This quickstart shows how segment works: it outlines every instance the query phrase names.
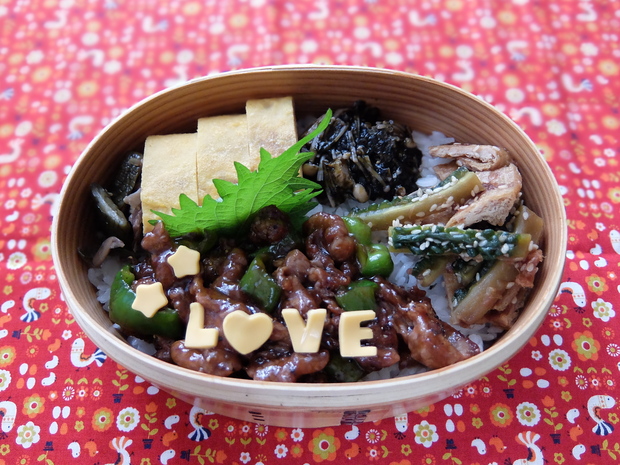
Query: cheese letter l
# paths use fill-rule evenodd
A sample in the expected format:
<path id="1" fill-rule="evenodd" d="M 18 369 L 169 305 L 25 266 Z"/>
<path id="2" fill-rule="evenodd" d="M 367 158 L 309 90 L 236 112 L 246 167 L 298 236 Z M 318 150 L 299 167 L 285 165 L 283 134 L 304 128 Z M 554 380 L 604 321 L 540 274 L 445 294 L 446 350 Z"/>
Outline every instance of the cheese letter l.
<path id="1" fill-rule="evenodd" d="M 190 304 L 190 314 L 186 331 L 185 342 L 185 347 L 197 349 L 206 349 L 216 347 L 218 340 L 219 332 L 217 328 L 204 328 L 204 308 L 199 302 L 194 302 Z"/>

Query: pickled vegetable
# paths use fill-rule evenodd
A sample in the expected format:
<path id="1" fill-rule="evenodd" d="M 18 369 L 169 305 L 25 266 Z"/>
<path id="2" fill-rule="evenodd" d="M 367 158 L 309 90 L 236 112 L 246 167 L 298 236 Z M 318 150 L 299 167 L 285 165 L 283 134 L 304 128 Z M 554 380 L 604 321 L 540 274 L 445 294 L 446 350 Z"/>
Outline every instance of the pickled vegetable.
<path id="1" fill-rule="evenodd" d="M 488 267 L 487 273 L 481 271 L 481 278 L 473 283 L 469 287 L 461 289 L 455 293 L 452 304 L 451 322 L 458 324 L 469 325 L 477 323 L 484 317 L 486 313 L 495 308 L 496 303 L 509 291 L 516 295 L 518 290 L 516 280 L 520 272 L 514 261 L 497 260 Z M 513 224 L 514 235 L 525 236 L 539 240 L 542 233 L 543 221 L 540 217 L 526 207 L 522 206 L 517 211 L 516 219 Z M 513 249 L 512 258 L 524 260 L 531 251 L 537 247 L 534 241 L 527 245 L 521 244 Z"/>
<path id="2" fill-rule="evenodd" d="M 123 161 L 115 177 L 110 189 L 112 199 L 118 208 L 122 210 L 127 206 L 124 202 L 125 197 L 135 191 L 138 186 L 142 168 L 142 161 L 143 157 L 142 153 L 136 152 L 130 152 Z"/>
<path id="3" fill-rule="evenodd" d="M 409 195 L 402 197 L 398 197 L 393 200 L 380 202 L 363 209 L 354 209 L 350 215 L 351 217 L 358 218 L 370 225 L 373 230 L 384 230 L 389 228 L 395 220 L 416 224 L 427 222 L 425 218 L 444 212 L 452 211 L 457 206 L 463 204 L 480 192 L 484 190 L 482 183 L 475 173 L 469 171 L 465 168 L 459 168 L 434 188 L 419 190 Z"/>
<path id="4" fill-rule="evenodd" d="M 91 184 L 91 193 L 98 211 L 99 217 L 107 235 L 117 237 L 126 243 L 130 243 L 133 234 L 131 226 L 124 214 L 116 205 L 108 192 L 104 188 L 97 184 Z"/>

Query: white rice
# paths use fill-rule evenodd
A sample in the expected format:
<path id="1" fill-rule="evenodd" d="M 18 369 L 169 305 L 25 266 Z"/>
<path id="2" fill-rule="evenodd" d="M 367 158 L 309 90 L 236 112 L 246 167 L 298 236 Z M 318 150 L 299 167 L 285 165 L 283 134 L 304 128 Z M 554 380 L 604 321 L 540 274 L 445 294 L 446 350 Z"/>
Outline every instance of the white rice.
<path id="1" fill-rule="evenodd" d="M 87 275 L 89 280 L 96 288 L 97 299 L 103 306 L 106 311 L 109 311 L 110 289 L 114 278 L 123 265 L 120 259 L 112 255 L 108 255 L 99 268 L 90 268 Z"/>
<path id="2" fill-rule="evenodd" d="M 412 137 L 417 146 L 423 154 L 420 167 L 420 177 L 417 182 L 418 187 L 423 188 L 427 188 L 432 187 L 439 183 L 439 179 L 435 174 L 433 167 L 437 165 L 449 162 L 449 160 L 430 156 L 429 152 L 429 148 L 436 145 L 448 144 L 454 142 L 454 139 L 446 136 L 439 132 L 435 131 L 430 135 L 415 131 L 412 131 Z"/>

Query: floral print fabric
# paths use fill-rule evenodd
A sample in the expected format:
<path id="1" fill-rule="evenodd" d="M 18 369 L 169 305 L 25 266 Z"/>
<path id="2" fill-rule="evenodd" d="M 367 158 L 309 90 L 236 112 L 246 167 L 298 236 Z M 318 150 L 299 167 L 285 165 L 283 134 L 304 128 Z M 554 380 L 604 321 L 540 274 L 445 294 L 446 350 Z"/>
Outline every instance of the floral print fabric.
<path id="1" fill-rule="evenodd" d="M 75 458 L 85 464 L 163 464 L 372 463 L 393 465 L 542 463 L 616 463 L 620 458 L 618 373 L 620 349 L 618 324 L 620 244 L 620 177 L 619 156 L 620 9 L 616 1 L 442 0 L 411 2 L 392 0 L 295 1 L 265 0 L 134 2 L 113 1 L 24 0 L 0 3 L 0 323 L 0 464 L 64 464 Z M 377 66 L 427 75 L 455 84 L 485 99 L 516 121 L 537 144 L 559 181 L 568 215 L 569 243 L 561 289 L 539 331 L 512 360 L 442 402 L 380 422 L 319 428 L 281 428 L 235 420 L 187 405 L 132 374 L 97 350 L 75 323 L 60 294 L 50 253 L 49 231 L 63 180 L 81 151 L 102 127 L 127 107 L 158 90 L 198 76 L 240 68 L 287 63 L 327 63 Z"/>

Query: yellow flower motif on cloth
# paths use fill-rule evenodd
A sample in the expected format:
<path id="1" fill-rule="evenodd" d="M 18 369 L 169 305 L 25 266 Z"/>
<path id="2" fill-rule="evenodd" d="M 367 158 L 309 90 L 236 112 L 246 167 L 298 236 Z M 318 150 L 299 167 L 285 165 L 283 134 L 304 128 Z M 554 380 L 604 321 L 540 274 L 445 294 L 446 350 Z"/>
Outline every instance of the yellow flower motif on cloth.
<path id="1" fill-rule="evenodd" d="M 593 334 L 589 331 L 585 331 L 581 333 L 575 333 L 575 338 L 571 345 L 573 349 L 577 352 L 578 356 L 581 361 L 594 361 L 598 360 L 598 353 L 601 347 L 599 342 L 595 340 Z"/>
<path id="2" fill-rule="evenodd" d="M 303 449 L 301 445 L 299 444 L 293 444 L 291 447 L 290 451 L 293 457 L 297 457 L 295 458 L 301 457 L 301 456 L 303 453 Z"/>
<path id="3" fill-rule="evenodd" d="M 25 399 L 23 404 L 22 413 L 26 415 L 32 419 L 45 410 L 44 404 L 46 400 L 37 394 L 33 394 Z"/>
<path id="4" fill-rule="evenodd" d="M 17 436 L 15 440 L 18 445 L 20 445 L 26 449 L 30 448 L 32 445 L 38 443 L 40 439 L 40 427 L 36 425 L 31 421 L 30 421 L 24 425 L 21 425 L 17 430 Z"/>
<path id="5" fill-rule="evenodd" d="M 495 403 L 491 408 L 490 413 L 489 411 L 491 421 L 494 426 L 501 427 L 503 428 L 508 426 L 512 423 L 513 417 L 512 413 L 507 405 L 502 403 Z"/>
<path id="6" fill-rule="evenodd" d="M 561 371 L 566 371 L 571 365 L 571 360 L 569 354 L 565 351 L 561 349 L 553 349 L 549 354 L 548 358 L 550 365 L 554 370 Z"/>
<path id="7" fill-rule="evenodd" d="M 589 290 L 593 292 L 598 295 L 601 295 L 609 289 L 606 281 L 603 277 L 593 274 L 585 278 L 589 289 Z"/>
<path id="8" fill-rule="evenodd" d="M 129 432 L 136 428 L 140 421 L 140 414 L 138 410 L 132 407 L 127 407 L 119 412 L 116 420 L 116 424 L 119 431 L 125 432 Z"/>
<path id="9" fill-rule="evenodd" d="M 336 459 L 337 451 L 340 447 L 340 440 L 336 438 L 333 428 L 325 428 L 327 429 L 314 431 L 312 438 L 309 442 L 309 450 L 312 452 L 314 461 L 318 462 L 329 461 L 333 461 Z"/>
<path id="10" fill-rule="evenodd" d="M 517 406 L 516 412 L 516 416 L 519 422 L 520 423 L 525 426 L 535 426 L 540 420 L 541 416 L 540 411 L 536 405 L 532 403 L 528 402 L 523 402 Z"/>
<path id="11" fill-rule="evenodd" d="M 12 346 L 2 346 L 0 349 L 0 367 L 4 367 L 10 365 L 15 360 L 16 354 L 15 348 Z"/>
<path id="12" fill-rule="evenodd" d="M 7 264 L 7 268 L 11 270 L 16 270 L 23 267 L 27 263 L 27 259 L 26 255 L 22 252 L 13 252 L 8 258 Z"/>
<path id="13" fill-rule="evenodd" d="M 112 426 L 113 422 L 113 414 L 112 410 L 106 407 L 103 407 L 98 409 L 94 412 L 92 417 L 91 424 L 94 430 L 100 432 L 104 432 Z"/>
<path id="14" fill-rule="evenodd" d="M 605 301 L 599 298 L 597 300 L 591 303 L 593 309 L 593 313 L 596 318 L 600 319 L 605 322 L 609 322 L 611 318 L 615 317 L 615 312 L 611 303 Z"/>
<path id="15" fill-rule="evenodd" d="M 40 238 L 34 245 L 32 248 L 32 251 L 34 255 L 35 261 L 46 261 L 51 260 L 51 246 L 49 238 Z"/>
<path id="16" fill-rule="evenodd" d="M 437 442 L 439 438 L 436 426 L 429 423 L 424 419 L 420 424 L 415 425 L 413 430 L 415 435 L 415 442 L 427 448 L 430 448 L 434 442 Z"/>

